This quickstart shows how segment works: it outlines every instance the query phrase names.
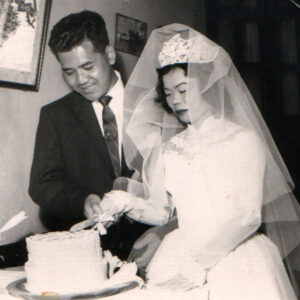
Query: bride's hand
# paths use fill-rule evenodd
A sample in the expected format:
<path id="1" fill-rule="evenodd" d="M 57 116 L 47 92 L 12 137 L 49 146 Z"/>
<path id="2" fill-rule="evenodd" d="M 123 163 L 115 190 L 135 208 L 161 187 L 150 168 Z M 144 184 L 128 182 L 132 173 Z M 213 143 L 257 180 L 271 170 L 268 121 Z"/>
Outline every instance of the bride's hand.
<path id="1" fill-rule="evenodd" d="M 115 190 L 105 194 L 100 204 L 101 214 L 105 213 L 105 214 L 113 216 L 116 220 L 124 214 L 130 210 L 130 204 L 132 196 L 127 192 L 119 190 Z"/>

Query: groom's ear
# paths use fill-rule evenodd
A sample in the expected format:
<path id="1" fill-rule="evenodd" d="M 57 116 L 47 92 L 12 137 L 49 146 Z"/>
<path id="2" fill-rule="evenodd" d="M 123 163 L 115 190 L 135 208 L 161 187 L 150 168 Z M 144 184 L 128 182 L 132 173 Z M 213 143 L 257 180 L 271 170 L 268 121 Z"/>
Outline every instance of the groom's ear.
<path id="1" fill-rule="evenodd" d="M 113 47 L 109 45 L 106 47 L 105 54 L 106 56 L 110 65 L 114 65 L 116 60 L 116 53 Z"/>

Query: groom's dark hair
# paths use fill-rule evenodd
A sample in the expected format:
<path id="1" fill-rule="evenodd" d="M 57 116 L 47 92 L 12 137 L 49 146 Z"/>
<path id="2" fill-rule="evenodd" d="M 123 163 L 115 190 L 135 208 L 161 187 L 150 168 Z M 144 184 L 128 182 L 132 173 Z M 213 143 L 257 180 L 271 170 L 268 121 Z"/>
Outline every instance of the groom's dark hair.
<path id="1" fill-rule="evenodd" d="M 58 53 L 71 51 L 75 47 L 80 45 L 85 39 L 91 41 L 94 47 L 94 50 L 103 54 L 104 54 L 107 46 L 109 42 L 106 26 L 104 19 L 97 13 L 92 11 L 85 10 L 78 13 L 73 13 L 68 15 L 60 20 L 52 29 L 49 41 L 49 46 L 51 50 L 56 57 Z"/>

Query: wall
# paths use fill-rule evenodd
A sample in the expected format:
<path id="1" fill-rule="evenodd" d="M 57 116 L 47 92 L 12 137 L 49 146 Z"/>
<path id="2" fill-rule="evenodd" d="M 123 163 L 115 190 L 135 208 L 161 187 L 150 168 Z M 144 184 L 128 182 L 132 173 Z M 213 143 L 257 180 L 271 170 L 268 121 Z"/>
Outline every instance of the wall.
<path id="1" fill-rule="evenodd" d="M 18 90 L 0 88 L 0 155 L 1 159 L 0 168 L 0 228 L 15 214 L 24 209 L 29 218 L 2 236 L 1 244 L 10 243 L 32 232 L 42 232 L 43 228 L 38 217 L 38 208 L 31 200 L 27 193 L 34 145 L 35 135 L 40 107 L 66 94 L 69 90 L 62 80 L 59 65 L 47 46 L 45 53 L 40 87 L 39 92 L 26 92 Z M 158 26 L 176 22 L 187 24 L 201 31 L 205 31 L 204 7 L 203 0 L 53 0 L 52 5 L 49 26 L 49 30 L 60 19 L 67 14 L 85 9 L 95 10 L 105 18 L 111 42 L 114 46 L 115 20 L 117 12 L 148 23 L 148 34 Z M 128 78 L 137 60 L 136 56 L 124 53 L 118 53 L 118 65 L 125 80 Z"/>

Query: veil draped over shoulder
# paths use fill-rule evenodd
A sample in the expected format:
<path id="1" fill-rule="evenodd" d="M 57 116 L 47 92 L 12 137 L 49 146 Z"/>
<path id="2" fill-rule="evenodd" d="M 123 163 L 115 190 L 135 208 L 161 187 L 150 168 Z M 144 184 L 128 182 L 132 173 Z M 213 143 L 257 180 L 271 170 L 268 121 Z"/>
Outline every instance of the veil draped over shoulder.
<path id="1" fill-rule="evenodd" d="M 156 101 L 157 95 L 156 87 L 158 78 L 157 69 L 173 60 L 174 53 L 178 56 L 188 54 L 187 85 L 186 99 L 192 119 L 197 119 L 192 116 L 200 107 L 201 103 L 207 103 L 211 106 L 214 116 L 220 120 L 217 130 L 222 131 L 222 123 L 231 122 L 255 133 L 259 138 L 264 151 L 265 159 L 265 172 L 263 185 L 261 225 L 264 231 L 277 246 L 283 259 L 300 244 L 300 212 L 299 205 L 293 194 L 294 184 L 269 131 L 249 91 L 225 50 L 200 33 L 187 26 L 179 24 L 172 24 L 153 31 L 125 88 L 124 131 L 124 149 L 127 165 L 135 171 L 134 175 L 128 182 L 128 191 L 151 202 L 155 206 L 162 206 L 168 208 L 170 218 L 174 212 L 170 198 L 166 190 L 162 149 L 165 142 L 179 132 L 186 128 L 173 114 L 169 113 Z M 182 39 L 182 47 L 176 48 L 172 43 L 172 39 Z M 168 48 L 164 57 L 158 55 L 164 46 Z M 191 126 L 195 126 L 192 120 Z"/>

